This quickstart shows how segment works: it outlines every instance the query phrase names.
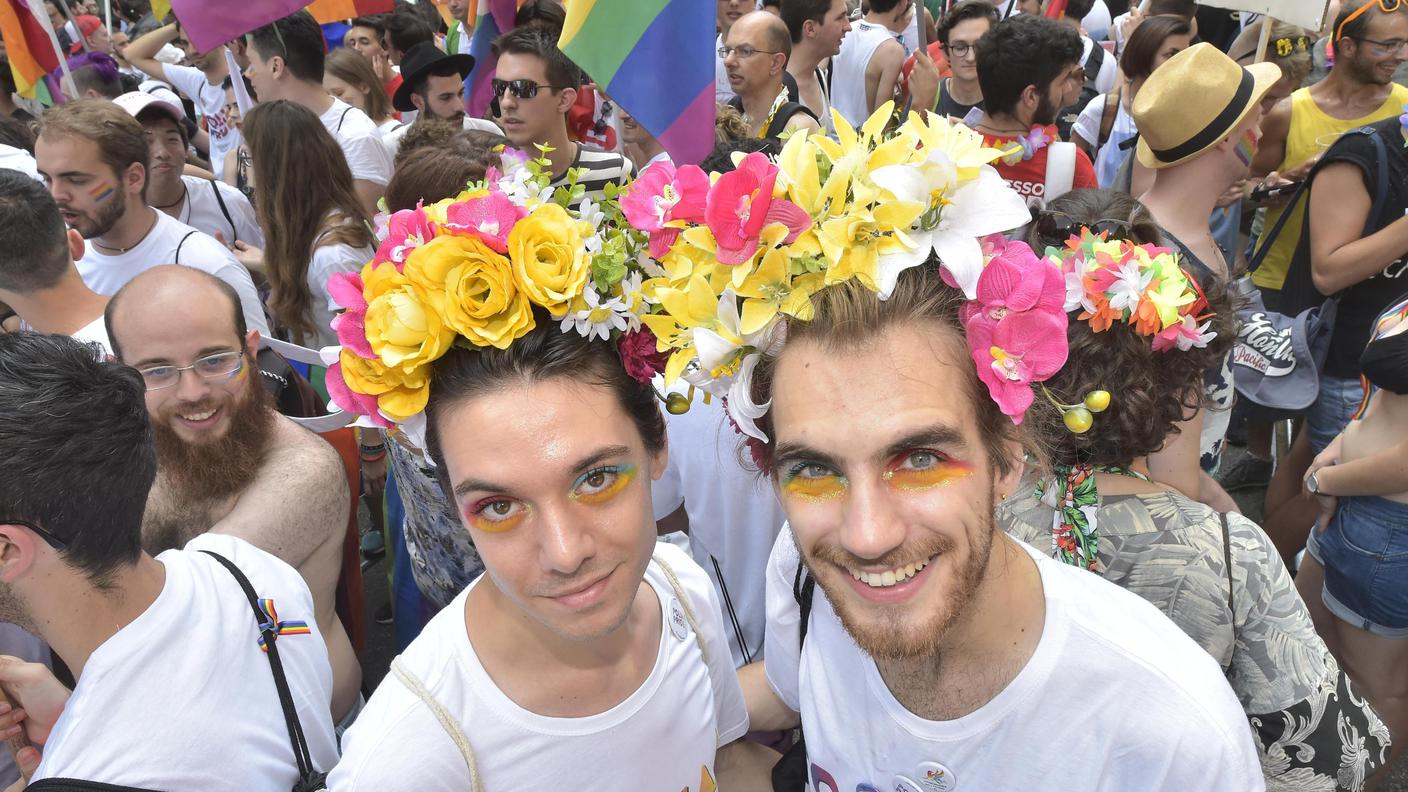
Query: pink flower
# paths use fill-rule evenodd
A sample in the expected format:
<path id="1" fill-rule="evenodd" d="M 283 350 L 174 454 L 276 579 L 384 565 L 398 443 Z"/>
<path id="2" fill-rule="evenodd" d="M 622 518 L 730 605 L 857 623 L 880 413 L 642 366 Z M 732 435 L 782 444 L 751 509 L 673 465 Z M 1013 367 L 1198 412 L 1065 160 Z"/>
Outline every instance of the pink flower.
<path id="1" fill-rule="evenodd" d="M 698 166 L 687 165 L 677 170 L 673 164 L 662 161 L 651 165 L 632 183 L 620 199 L 622 212 L 634 228 L 650 233 L 650 256 L 659 259 L 665 255 L 678 237 L 682 222 L 701 223 L 705 220 L 706 199 L 710 189 L 709 178 Z"/>
<path id="2" fill-rule="evenodd" d="M 658 350 L 658 343 L 656 337 L 648 327 L 643 326 L 638 330 L 624 334 L 619 341 L 618 348 L 626 371 L 634 379 L 643 384 L 649 384 L 655 375 L 662 373 L 669 358 L 669 354 Z"/>
<path id="3" fill-rule="evenodd" d="M 962 315 L 966 322 L 971 316 L 981 313 L 997 321 L 1010 314 L 1031 311 L 1055 314 L 1064 312 L 1066 289 L 1064 276 L 1058 268 L 1036 256 L 1029 246 L 1022 242 L 1011 242 L 994 247 L 992 256 L 980 276 L 976 288 L 976 299 L 964 306 Z"/>
<path id="4" fill-rule="evenodd" d="M 347 386 L 343 377 L 340 361 L 327 368 L 325 383 L 331 402 L 350 412 L 368 417 L 378 426 L 389 429 L 394 425 L 379 413 L 377 397 L 359 393 Z"/>
<path id="5" fill-rule="evenodd" d="M 499 253 L 506 253 L 508 235 L 513 226 L 527 214 L 526 210 L 516 205 L 503 192 L 491 191 L 484 195 L 450 205 L 447 209 L 445 231 L 456 235 L 476 237 Z"/>
<path id="6" fill-rule="evenodd" d="M 333 300 L 345 310 L 332 319 L 331 327 L 337 335 L 339 343 L 346 349 L 365 359 L 371 360 L 376 358 L 365 335 L 365 316 L 368 306 L 363 296 L 364 284 L 360 274 L 339 272 L 331 276 L 328 283 L 328 291 Z"/>
<path id="7" fill-rule="evenodd" d="M 400 210 L 389 217 L 386 239 L 378 246 L 373 263 L 393 262 L 398 270 L 403 269 L 406 258 L 411 251 L 433 239 L 437 234 L 436 226 L 429 218 L 423 208 L 419 204 L 415 210 Z"/>
<path id="8" fill-rule="evenodd" d="M 1067 359 L 1068 348 L 1066 338 L 1067 321 L 1064 312 L 1054 314 L 1045 312 L 1029 311 L 1008 315 L 999 321 L 978 314 L 967 325 L 967 338 L 978 375 L 1003 413 L 1012 418 L 1014 424 L 1020 424 L 1034 399 L 1031 383 L 1043 381 L 1059 371 Z"/>
<path id="9" fill-rule="evenodd" d="M 734 171 L 722 175 L 709 191 L 706 201 L 705 220 L 715 239 L 717 261 L 722 264 L 737 265 L 751 260 L 758 250 L 760 236 L 764 227 L 773 223 L 781 223 L 787 226 L 789 233 L 782 243 L 790 244 L 811 226 L 811 218 L 799 206 L 785 199 L 774 199 L 772 195 L 779 169 L 758 151 L 744 157 Z"/>
<path id="10" fill-rule="evenodd" d="M 1200 326 L 1191 315 L 1184 315 L 1179 322 L 1174 323 L 1155 335 L 1151 345 L 1154 352 L 1163 352 L 1176 348 L 1180 351 L 1187 351 L 1193 348 L 1203 348 L 1219 334 L 1215 332 L 1209 332 L 1210 322 L 1205 322 Z"/>

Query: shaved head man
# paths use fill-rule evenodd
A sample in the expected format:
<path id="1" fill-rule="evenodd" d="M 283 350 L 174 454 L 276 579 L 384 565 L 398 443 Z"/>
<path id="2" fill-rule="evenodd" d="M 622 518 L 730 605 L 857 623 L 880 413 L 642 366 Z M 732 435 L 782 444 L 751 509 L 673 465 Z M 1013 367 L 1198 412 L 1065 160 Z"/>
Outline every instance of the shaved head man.
<path id="1" fill-rule="evenodd" d="M 247 329 L 231 287 L 210 275 L 186 267 L 158 266 L 135 277 L 113 297 L 104 316 L 114 352 L 122 362 L 138 370 L 146 386 L 146 403 L 156 439 L 158 470 L 143 519 L 143 547 L 152 554 L 179 547 L 207 532 L 235 535 L 299 569 L 314 595 L 319 629 L 329 648 L 334 684 L 332 717 L 337 721 L 355 709 L 360 687 L 360 668 L 346 634 L 335 613 L 335 594 L 351 501 L 341 458 L 326 442 L 274 411 L 255 358 L 260 342 L 259 332 Z"/>
<path id="2" fill-rule="evenodd" d="M 787 101 L 784 79 L 791 50 L 791 38 L 786 25 L 779 17 L 765 12 L 757 11 L 745 15 L 732 25 L 720 50 L 730 85 L 736 96 L 730 103 L 748 118 L 752 136 L 777 137 L 785 132 L 819 128 L 816 118 L 801 104 Z"/>

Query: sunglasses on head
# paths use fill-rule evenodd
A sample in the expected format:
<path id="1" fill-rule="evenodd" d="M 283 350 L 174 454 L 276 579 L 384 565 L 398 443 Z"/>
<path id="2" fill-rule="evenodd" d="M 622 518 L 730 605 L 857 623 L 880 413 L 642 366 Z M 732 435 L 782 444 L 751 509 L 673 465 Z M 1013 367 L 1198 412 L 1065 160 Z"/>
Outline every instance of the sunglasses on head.
<path id="1" fill-rule="evenodd" d="M 1391 14 L 1397 12 L 1402 5 L 1403 0 L 1377 0 L 1377 2 L 1368 2 L 1348 15 L 1339 25 L 1336 29 L 1334 38 L 1335 42 L 1345 37 L 1344 30 L 1347 25 L 1376 5 L 1384 14 Z"/>
<path id="2" fill-rule="evenodd" d="M 1048 246 L 1061 247 L 1071 238 L 1080 236 L 1082 229 L 1088 229 L 1096 235 L 1105 234 L 1124 238 L 1131 224 L 1126 220 L 1102 219 L 1089 223 L 1082 223 L 1063 213 L 1043 210 L 1037 215 L 1035 229 L 1040 240 Z"/>
<path id="3" fill-rule="evenodd" d="M 533 99 L 542 89 L 561 89 L 568 86 L 539 85 L 535 81 L 527 79 L 519 79 L 508 81 L 493 79 L 491 83 L 492 91 L 495 99 L 501 99 L 507 92 L 511 92 L 516 99 Z"/>

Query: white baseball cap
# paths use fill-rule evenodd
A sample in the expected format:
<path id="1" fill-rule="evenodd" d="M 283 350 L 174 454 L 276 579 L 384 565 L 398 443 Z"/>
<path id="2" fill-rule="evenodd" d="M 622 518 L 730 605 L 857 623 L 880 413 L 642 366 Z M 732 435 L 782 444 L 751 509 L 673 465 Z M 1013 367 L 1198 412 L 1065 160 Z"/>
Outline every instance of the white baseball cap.
<path id="1" fill-rule="evenodd" d="M 140 91 L 133 91 L 121 95 L 112 101 L 135 118 L 144 111 L 150 109 L 158 110 L 168 116 L 179 125 L 184 117 L 184 113 L 180 107 L 163 98 Z"/>

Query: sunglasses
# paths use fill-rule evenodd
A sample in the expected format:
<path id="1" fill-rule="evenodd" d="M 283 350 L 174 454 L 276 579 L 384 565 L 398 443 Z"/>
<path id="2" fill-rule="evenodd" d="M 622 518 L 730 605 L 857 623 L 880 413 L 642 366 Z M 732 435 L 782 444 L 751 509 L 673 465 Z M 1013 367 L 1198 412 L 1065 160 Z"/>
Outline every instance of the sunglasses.
<path id="1" fill-rule="evenodd" d="M 508 81 L 493 79 L 491 83 L 492 91 L 495 99 L 502 99 L 506 92 L 511 92 L 514 97 L 521 100 L 532 99 L 543 89 L 559 90 L 570 86 L 539 85 L 535 81 L 527 79 L 519 79 Z"/>
<path id="2" fill-rule="evenodd" d="M 1344 28 L 1350 23 L 1376 5 L 1384 14 L 1390 14 L 1398 11 L 1403 6 L 1403 0 L 1391 0 L 1392 6 L 1389 0 L 1377 0 L 1377 3 L 1369 2 L 1357 9 L 1344 19 L 1336 29 L 1334 39 L 1337 41 L 1344 37 Z"/>
<path id="3" fill-rule="evenodd" d="M 66 541 L 59 538 L 34 523 L 25 520 L 15 519 L 6 519 L 0 518 L 0 524 L 9 525 L 17 525 L 25 527 L 37 534 L 44 539 L 46 543 L 56 550 L 62 550 L 66 549 L 67 545 Z"/>
<path id="4" fill-rule="evenodd" d="M 1123 238 L 1127 234 L 1130 224 L 1128 220 L 1103 219 L 1088 223 L 1082 223 L 1063 213 L 1042 210 L 1035 219 L 1035 228 L 1037 236 L 1048 247 L 1062 247 L 1071 237 L 1080 237 L 1082 229 L 1088 229 L 1096 235 L 1105 234 Z"/>

